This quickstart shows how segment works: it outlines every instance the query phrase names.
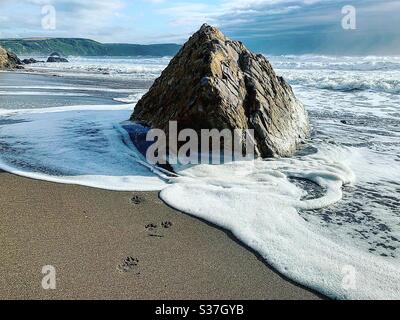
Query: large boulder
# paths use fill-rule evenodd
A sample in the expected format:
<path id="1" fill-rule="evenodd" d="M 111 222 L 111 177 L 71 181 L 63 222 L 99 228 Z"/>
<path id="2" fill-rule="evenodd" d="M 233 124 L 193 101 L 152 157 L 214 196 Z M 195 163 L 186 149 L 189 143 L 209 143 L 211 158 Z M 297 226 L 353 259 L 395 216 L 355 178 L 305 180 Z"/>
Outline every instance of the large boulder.
<path id="1" fill-rule="evenodd" d="M 157 128 L 168 132 L 169 121 L 178 121 L 178 129 L 190 128 L 198 131 L 202 129 L 254 129 L 256 144 L 256 154 L 263 157 L 284 157 L 293 155 L 303 141 L 308 137 L 310 129 L 308 117 L 303 105 L 297 100 L 291 88 L 282 77 L 277 76 L 268 60 L 263 55 L 251 53 L 241 42 L 229 40 L 218 29 L 204 24 L 199 31 L 192 36 L 170 63 L 148 92 L 137 104 L 131 119 L 153 128 Z"/>
<path id="2" fill-rule="evenodd" d="M 0 48 L 0 70 L 8 69 L 21 68 L 22 68 L 22 64 L 19 58 L 13 53 L 1 47 Z"/>

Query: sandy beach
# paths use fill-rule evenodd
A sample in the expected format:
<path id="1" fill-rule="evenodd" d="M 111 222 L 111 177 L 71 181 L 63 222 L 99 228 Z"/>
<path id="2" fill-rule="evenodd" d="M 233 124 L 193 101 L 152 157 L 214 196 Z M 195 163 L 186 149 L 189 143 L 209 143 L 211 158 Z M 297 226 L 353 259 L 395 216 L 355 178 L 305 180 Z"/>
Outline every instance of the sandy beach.
<path id="1" fill-rule="evenodd" d="M 266 265 L 252 252 L 237 242 L 226 232 L 197 219 L 176 211 L 163 204 L 156 192 L 141 193 L 115 192 L 78 186 L 57 184 L 23 178 L 0 171 L 0 241 L 1 245 L 0 284 L 0 299 L 241 299 L 317 299 L 321 297 L 284 279 Z M 57 286 L 55 290 L 44 290 L 41 285 L 42 277 L 41 269 L 45 265 L 53 265 L 56 269 Z M 138 260 L 138 264 L 127 272 L 121 271 L 119 267 L 127 256 Z M 150 224 L 155 224 L 156 228 L 145 228 Z"/>

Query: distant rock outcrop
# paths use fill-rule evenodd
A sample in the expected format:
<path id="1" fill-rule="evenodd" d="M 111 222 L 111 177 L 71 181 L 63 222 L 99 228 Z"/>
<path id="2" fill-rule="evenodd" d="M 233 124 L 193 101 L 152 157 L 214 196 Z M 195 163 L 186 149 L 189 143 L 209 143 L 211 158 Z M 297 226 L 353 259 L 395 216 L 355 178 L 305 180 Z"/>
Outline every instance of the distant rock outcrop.
<path id="1" fill-rule="evenodd" d="M 24 64 L 33 64 L 41 62 L 45 62 L 43 61 L 39 61 L 33 58 L 28 58 L 30 59 L 23 59 L 22 62 Z"/>
<path id="2" fill-rule="evenodd" d="M 49 57 L 47 60 L 48 63 L 60 62 L 64 62 L 65 63 L 69 62 L 66 58 L 58 57 Z"/>
<path id="3" fill-rule="evenodd" d="M 177 121 L 180 129 L 189 128 L 197 130 L 204 129 L 255 129 L 256 154 L 263 157 L 291 156 L 308 136 L 310 129 L 308 117 L 303 105 L 297 100 L 291 88 L 282 77 L 276 75 L 271 65 L 264 56 L 253 54 L 240 42 L 230 40 L 214 27 L 203 25 L 199 31 L 195 33 L 172 60 L 169 65 L 155 82 L 148 93 L 137 103 L 131 120 L 168 132 L 169 121 Z"/>
<path id="4" fill-rule="evenodd" d="M 47 62 L 53 63 L 56 62 L 70 62 L 65 58 L 61 57 L 60 53 L 54 52 L 48 57 Z"/>
<path id="5" fill-rule="evenodd" d="M 0 48 L 0 70 L 8 69 L 21 68 L 22 68 L 22 64 L 19 58 L 13 53 L 1 47 Z"/>

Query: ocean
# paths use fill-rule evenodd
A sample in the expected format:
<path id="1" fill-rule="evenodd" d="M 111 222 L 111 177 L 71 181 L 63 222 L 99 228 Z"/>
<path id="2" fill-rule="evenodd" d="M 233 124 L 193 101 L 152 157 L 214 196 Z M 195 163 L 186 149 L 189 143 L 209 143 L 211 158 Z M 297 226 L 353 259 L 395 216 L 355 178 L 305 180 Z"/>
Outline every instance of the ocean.
<path id="1" fill-rule="evenodd" d="M 139 191 L 160 190 L 160 196 L 167 204 L 229 230 L 241 241 L 259 253 L 270 265 L 289 278 L 333 298 L 346 299 L 400 299 L 400 57 L 267 56 L 276 71 L 291 84 L 296 95 L 305 105 L 309 113 L 312 126 L 312 136 L 304 148 L 294 158 L 238 162 L 219 165 L 175 166 L 177 177 L 166 176 L 163 172 L 149 165 L 132 144 L 121 125 L 130 117 L 135 104 L 167 65 L 170 58 L 141 58 L 69 57 L 70 63 L 41 63 L 29 66 L 25 72 L 0 72 L 0 169 L 24 176 L 62 183 L 76 184 L 119 191 Z"/>

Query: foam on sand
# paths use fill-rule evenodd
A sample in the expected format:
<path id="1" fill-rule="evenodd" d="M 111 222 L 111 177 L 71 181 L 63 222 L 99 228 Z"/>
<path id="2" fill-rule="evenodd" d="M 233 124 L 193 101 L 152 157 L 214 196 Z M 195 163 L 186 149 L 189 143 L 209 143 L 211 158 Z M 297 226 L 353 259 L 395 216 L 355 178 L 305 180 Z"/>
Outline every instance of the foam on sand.
<path id="1" fill-rule="evenodd" d="M 0 126 L 0 146 L 2 150 L 0 157 L 0 168 L 12 173 L 27 177 L 61 183 L 74 184 L 119 191 L 145 191 L 160 190 L 166 186 L 161 174 L 155 175 L 152 168 L 147 167 L 140 154 L 135 148 L 119 126 L 119 122 L 128 118 L 133 105 L 126 105 L 116 106 L 107 105 L 103 106 L 81 106 L 26 110 L 0 110 L 6 125 Z"/>
<path id="2" fill-rule="evenodd" d="M 159 194 L 166 203 L 178 209 L 211 222 L 230 231 L 241 241 L 262 255 L 265 260 L 283 274 L 300 283 L 334 298 L 347 299 L 400 299 L 400 264 L 395 260 L 391 260 L 372 255 L 344 243 L 334 241 L 326 230 L 305 220 L 299 216 L 298 211 L 319 208 L 331 205 L 340 200 L 342 196 L 342 185 L 354 182 L 354 175 L 348 166 L 353 150 L 327 148 L 320 150 L 317 154 L 296 159 L 234 163 L 220 166 L 201 165 L 189 168 L 177 168 L 181 177 L 174 179 L 174 183 Z M 314 181 L 326 190 L 324 195 L 318 199 L 302 200 L 305 192 L 290 181 L 288 177 L 295 177 Z"/>
<path id="3" fill-rule="evenodd" d="M 259 253 L 270 264 L 283 274 L 297 282 L 335 298 L 368 299 L 400 299 L 400 264 L 398 259 L 385 258 L 368 253 L 354 241 L 342 241 L 327 229 L 302 217 L 298 212 L 324 208 L 342 200 L 343 186 L 366 181 L 380 182 L 399 179 L 398 170 L 392 175 L 385 168 L 399 168 L 391 159 L 365 149 L 345 147 L 319 142 L 318 153 L 286 159 L 262 160 L 230 163 L 219 165 L 176 166 L 177 177 L 166 176 L 163 172 L 149 165 L 132 144 L 126 132 L 121 128 L 120 123 L 128 119 L 134 106 L 129 104 L 118 105 L 78 106 L 43 109 L 15 110 L 0 110 L 0 168 L 13 173 L 32 178 L 62 183 L 74 184 L 119 191 L 137 191 L 162 190 L 160 196 L 168 204 L 175 208 L 204 219 L 231 231 L 241 241 Z M 316 196 L 295 181 L 312 181 L 320 186 L 321 193 Z"/>
<path id="4" fill-rule="evenodd" d="M 132 111 L 133 106 L 129 104 L 122 104 L 120 105 L 82 105 L 62 107 L 45 108 L 29 109 L 0 109 L 0 116 L 21 116 L 25 115 L 29 118 L 29 115 L 40 114 L 47 114 L 64 112 L 68 112 L 77 111 L 75 112 L 84 111 Z"/>

